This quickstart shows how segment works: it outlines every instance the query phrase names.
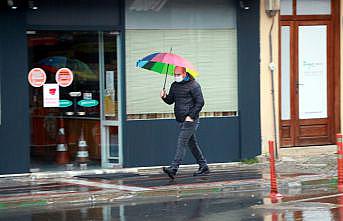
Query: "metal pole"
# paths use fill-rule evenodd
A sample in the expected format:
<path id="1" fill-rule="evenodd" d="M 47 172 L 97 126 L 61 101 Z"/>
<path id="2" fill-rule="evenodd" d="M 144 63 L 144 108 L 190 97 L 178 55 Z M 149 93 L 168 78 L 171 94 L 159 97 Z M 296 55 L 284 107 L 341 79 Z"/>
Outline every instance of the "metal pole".
<path id="1" fill-rule="evenodd" d="M 269 34 L 269 40 L 270 58 L 270 63 L 269 67 L 271 72 L 271 86 L 272 102 L 273 120 L 274 133 L 275 151 L 275 156 L 277 160 L 279 157 L 278 142 L 277 137 L 276 120 L 276 116 L 275 97 L 274 76 L 274 72 L 273 55 L 272 33 L 272 31 L 274 26 L 275 16 L 273 16 L 272 23 Z"/>

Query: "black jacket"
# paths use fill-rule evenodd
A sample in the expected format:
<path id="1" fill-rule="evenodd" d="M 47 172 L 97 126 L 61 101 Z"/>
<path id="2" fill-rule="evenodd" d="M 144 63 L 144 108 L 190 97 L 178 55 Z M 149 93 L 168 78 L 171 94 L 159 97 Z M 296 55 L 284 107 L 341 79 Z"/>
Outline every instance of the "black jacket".
<path id="1" fill-rule="evenodd" d="M 170 88 L 169 93 L 165 98 L 163 98 L 164 102 L 170 105 L 175 102 L 174 108 L 174 112 L 177 122 L 184 122 L 186 117 L 189 116 L 195 120 L 199 118 L 199 114 L 201 110 L 204 105 L 204 101 L 200 85 L 196 81 L 192 79 L 188 81 L 183 81 L 179 83 L 173 82 Z"/>

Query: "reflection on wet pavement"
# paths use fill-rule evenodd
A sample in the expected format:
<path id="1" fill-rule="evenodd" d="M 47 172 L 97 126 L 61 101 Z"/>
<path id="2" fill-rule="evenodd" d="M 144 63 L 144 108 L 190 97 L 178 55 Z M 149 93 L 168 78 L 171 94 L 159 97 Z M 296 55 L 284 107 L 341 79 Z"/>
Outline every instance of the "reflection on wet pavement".
<path id="1" fill-rule="evenodd" d="M 61 221 L 68 220 L 72 221 L 85 220 L 121 220 L 138 220 L 168 221 L 171 220 L 244 220 L 263 220 L 263 217 L 257 217 L 254 213 L 253 209 L 250 209 L 250 206 L 262 203 L 262 196 L 256 196 L 249 194 L 244 195 L 238 195 L 230 197 L 217 196 L 213 198 L 181 199 L 176 201 L 165 202 L 161 201 L 147 204 L 139 204 L 131 203 L 127 205 L 107 205 L 99 207 L 64 210 L 27 211 L 23 211 L 21 215 L 17 210 L 14 214 L 9 212 L 0 214 L 0 220 L 9 220 L 56 221 Z"/>
<path id="2" fill-rule="evenodd" d="M 0 202 L 0 221 L 62 221 L 99 220 L 104 221 L 115 220 L 124 221 L 148 220 L 157 221 L 182 220 L 201 221 L 214 220 L 251 221 L 255 220 L 268 221 L 343 221 L 343 210 L 339 205 L 343 205 L 343 194 L 337 193 L 337 190 L 314 190 L 307 191 L 299 189 L 284 193 L 283 202 L 276 204 L 270 204 L 270 199 L 266 198 L 268 193 L 256 190 L 252 192 L 247 191 L 237 192 L 204 193 L 195 196 L 173 197 L 150 198 L 139 202 L 134 199 L 119 202 L 113 201 L 113 204 L 106 204 L 98 205 L 94 202 L 86 206 L 66 204 L 59 207 L 54 207 L 49 204 L 45 207 L 23 207 L 15 209 L 6 209 Z M 0 187 L 0 199 L 10 195 L 26 195 L 58 193 L 69 194 L 73 192 L 96 192 L 105 189 L 116 190 L 118 184 L 124 184 L 126 188 L 164 187 L 170 185 L 184 185 L 199 184 L 210 185 L 216 182 L 228 182 L 262 179 L 262 172 L 257 170 L 227 171 L 213 171 L 209 176 L 195 177 L 188 171 L 179 174 L 175 182 L 170 182 L 169 178 L 162 174 L 109 174 L 86 176 L 73 179 L 61 179 L 57 182 L 52 180 L 42 180 L 38 182 L 11 182 Z M 294 174 L 282 174 L 283 177 L 292 177 Z M 261 207 L 267 205 L 268 209 Z M 295 174 L 298 176 L 303 174 Z"/>
<path id="3" fill-rule="evenodd" d="M 73 192 L 89 192 L 103 190 L 100 188 L 87 186 L 83 186 L 75 184 L 59 182 L 48 182 L 44 183 L 35 183 L 18 185 L 4 186 L 0 187 L 0 199 L 3 199 L 9 197 L 13 197 L 33 195 L 52 194 L 67 194 Z"/>
<path id="4" fill-rule="evenodd" d="M 8 182 L 1 182 L 0 187 L 0 201 L 2 202 L 10 197 L 12 198 L 20 197 L 28 199 L 31 197 L 39 197 L 43 195 L 48 196 L 53 195 L 60 195 L 74 193 L 92 193 L 99 192 L 103 190 L 122 191 L 120 190 L 131 191 L 141 191 L 162 188 L 160 189 L 177 188 L 184 186 L 188 187 L 193 185 L 207 187 L 213 185 L 241 185 L 241 181 L 248 183 L 249 181 L 258 182 L 262 181 L 263 177 L 266 177 L 261 170 L 247 169 L 242 169 L 240 170 L 218 170 L 212 171 L 208 176 L 194 177 L 192 171 L 181 171 L 175 180 L 171 180 L 164 174 L 152 174 L 144 173 L 140 174 L 134 173 L 115 173 L 86 175 L 73 178 L 47 179 L 32 180 L 28 179 L 20 180 L 21 179 L 13 180 L 8 179 Z M 283 179 L 290 177 L 299 176 L 304 174 L 281 174 Z"/>
<path id="5" fill-rule="evenodd" d="M 277 206 L 273 209 L 257 209 L 253 206 L 265 204 L 268 201 L 264 194 L 260 192 L 258 193 L 213 194 L 195 198 L 189 198 L 167 201 L 163 199 L 157 199 L 153 202 L 145 203 L 130 202 L 123 204 L 111 204 L 88 207 L 84 207 L 64 209 L 22 209 L 14 211 L 1 211 L 0 216 L 1 221 L 58 221 L 75 221 L 84 220 L 91 221 L 96 220 L 107 221 L 111 220 L 126 221 L 146 220 L 157 221 L 167 221 L 171 220 L 192 221 L 224 220 L 235 221 L 336 221 L 341 221 L 343 217 L 343 211 L 340 205 L 342 195 L 336 192 L 335 193 L 325 192 L 316 196 L 308 194 L 304 194 L 302 199 L 288 200 L 287 205 L 293 205 L 292 207 L 288 206 L 281 207 Z"/>

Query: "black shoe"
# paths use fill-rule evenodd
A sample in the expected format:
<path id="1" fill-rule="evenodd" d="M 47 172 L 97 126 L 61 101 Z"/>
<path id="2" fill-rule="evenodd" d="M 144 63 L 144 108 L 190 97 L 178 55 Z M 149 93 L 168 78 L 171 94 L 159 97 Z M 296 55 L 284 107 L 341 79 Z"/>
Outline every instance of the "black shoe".
<path id="1" fill-rule="evenodd" d="M 207 165 L 205 166 L 199 167 L 198 171 L 194 172 L 193 176 L 200 176 L 205 175 L 210 173 L 209 167 Z"/>
<path id="2" fill-rule="evenodd" d="M 170 167 L 163 167 L 162 170 L 163 168 L 163 172 L 167 174 L 171 179 L 175 179 L 176 174 L 177 170 Z"/>

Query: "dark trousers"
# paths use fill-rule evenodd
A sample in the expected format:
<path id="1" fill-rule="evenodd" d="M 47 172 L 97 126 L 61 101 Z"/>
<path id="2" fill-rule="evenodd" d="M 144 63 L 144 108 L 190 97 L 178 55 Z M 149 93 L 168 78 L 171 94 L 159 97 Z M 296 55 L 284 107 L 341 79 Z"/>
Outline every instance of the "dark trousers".
<path id="1" fill-rule="evenodd" d="M 195 120 L 194 122 L 190 122 L 184 121 L 186 122 L 179 123 L 180 131 L 178 137 L 177 146 L 175 156 L 173 161 L 170 167 L 177 170 L 180 164 L 181 164 L 186 152 L 186 148 L 188 147 L 199 165 L 199 166 L 203 166 L 207 165 L 206 159 L 204 157 L 201 151 L 198 143 L 196 137 L 196 132 L 199 126 L 199 120 Z"/>

